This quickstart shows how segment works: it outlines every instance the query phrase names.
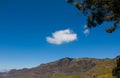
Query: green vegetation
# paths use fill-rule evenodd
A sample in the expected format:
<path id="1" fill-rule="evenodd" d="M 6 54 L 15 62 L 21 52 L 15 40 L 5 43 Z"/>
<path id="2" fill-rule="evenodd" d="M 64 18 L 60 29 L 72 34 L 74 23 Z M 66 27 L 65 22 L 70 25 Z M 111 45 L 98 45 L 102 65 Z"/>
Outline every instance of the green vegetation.
<path id="1" fill-rule="evenodd" d="M 120 78 L 120 57 L 118 57 L 116 61 L 117 61 L 117 65 L 116 66 L 113 70 L 112 72 L 114 77 L 115 75 L 116 78 Z"/>

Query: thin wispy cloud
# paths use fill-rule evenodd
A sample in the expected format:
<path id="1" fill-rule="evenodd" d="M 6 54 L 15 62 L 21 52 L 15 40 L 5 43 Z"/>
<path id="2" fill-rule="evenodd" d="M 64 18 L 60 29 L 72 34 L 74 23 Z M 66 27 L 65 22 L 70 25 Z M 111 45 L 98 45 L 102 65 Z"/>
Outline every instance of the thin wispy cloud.
<path id="1" fill-rule="evenodd" d="M 88 28 L 87 29 L 87 25 L 85 25 L 84 28 L 83 34 L 87 36 L 91 33 L 90 32 Z"/>
<path id="2" fill-rule="evenodd" d="M 84 25 L 84 28 L 87 29 L 88 28 L 87 25 Z"/>
<path id="3" fill-rule="evenodd" d="M 89 29 L 86 29 L 83 31 L 84 35 L 88 36 L 90 32 Z"/>
<path id="4" fill-rule="evenodd" d="M 66 30 L 60 30 L 53 33 L 52 32 L 52 37 L 46 37 L 47 42 L 52 43 L 50 44 L 55 44 L 59 45 L 64 43 L 68 43 L 73 41 L 77 39 L 77 34 L 75 34 L 72 30 L 68 29 L 64 29 Z"/>

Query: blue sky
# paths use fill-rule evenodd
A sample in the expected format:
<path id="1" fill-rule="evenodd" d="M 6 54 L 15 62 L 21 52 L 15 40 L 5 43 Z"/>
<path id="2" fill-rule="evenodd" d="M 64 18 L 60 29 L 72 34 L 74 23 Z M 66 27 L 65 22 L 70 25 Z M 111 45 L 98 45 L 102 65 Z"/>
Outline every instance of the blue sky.
<path id="1" fill-rule="evenodd" d="M 84 31 L 84 27 L 86 23 L 86 17 L 85 17 L 73 6 L 69 4 L 67 4 L 66 0 L 1 0 L 0 3 L 0 69 L 18 69 L 26 67 L 32 67 L 37 66 L 42 63 L 45 63 L 57 60 L 61 58 L 67 57 L 78 58 L 86 57 L 101 58 L 113 58 L 120 54 L 120 37 L 119 35 L 120 33 L 119 29 L 114 32 L 115 33 L 109 34 L 104 31 L 105 27 L 111 25 L 111 23 L 105 23 L 102 25 L 92 29 L 86 32 L 89 35 L 85 35 Z M 66 36 L 67 35 L 63 33 L 66 29 L 68 32 L 69 38 L 64 38 L 63 40 L 63 34 Z M 50 41 L 46 39 L 50 37 Z M 54 43 L 56 42 L 61 42 L 58 44 Z M 55 36 L 54 36 L 57 32 L 59 33 Z M 62 35 L 61 35 L 60 31 L 62 31 Z M 49 42 L 52 41 L 52 43 Z"/>

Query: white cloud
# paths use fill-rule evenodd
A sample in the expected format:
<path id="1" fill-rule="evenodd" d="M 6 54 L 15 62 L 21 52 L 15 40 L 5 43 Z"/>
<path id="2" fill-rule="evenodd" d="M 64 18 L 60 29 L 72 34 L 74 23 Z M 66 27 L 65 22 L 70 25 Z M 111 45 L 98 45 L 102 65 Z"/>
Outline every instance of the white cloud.
<path id="1" fill-rule="evenodd" d="M 47 42 L 52 43 L 50 44 L 55 44 L 59 45 L 65 43 L 67 43 L 73 41 L 77 39 L 77 34 L 73 33 L 70 29 L 65 29 L 67 30 L 60 30 L 53 33 L 52 32 L 52 37 L 46 37 Z"/>
<path id="2" fill-rule="evenodd" d="M 86 36 L 89 35 L 90 32 L 89 29 L 85 29 L 83 32 Z"/>

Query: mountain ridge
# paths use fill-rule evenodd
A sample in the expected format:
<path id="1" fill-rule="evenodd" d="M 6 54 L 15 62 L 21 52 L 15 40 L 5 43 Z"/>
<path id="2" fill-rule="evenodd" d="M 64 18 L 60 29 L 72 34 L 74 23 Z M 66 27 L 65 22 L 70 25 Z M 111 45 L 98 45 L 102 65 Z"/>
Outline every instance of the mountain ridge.
<path id="1" fill-rule="evenodd" d="M 98 75 L 102 75 L 106 73 L 110 76 L 112 72 L 112 69 L 115 65 L 115 61 L 116 60 L 107 58 L 103 59 L 89 58 L 72 58 L 66 57 L 55 61 L 44 64 L 42 64 L 36 67 L 30 68 L 25 68 L 18 70 L 14 69 L 9 71 L 7 74 L 1 75 L 0 74 L 0 78 L 54 78 L 54 77 L 58 78 L 62 76 L 63 77 L 65 76 L 66 78 L 68 77 L 75 76 L 79 76 L 79 78 L 94 78 L 92 77 L 97 78 L 100 76 Z"/>

